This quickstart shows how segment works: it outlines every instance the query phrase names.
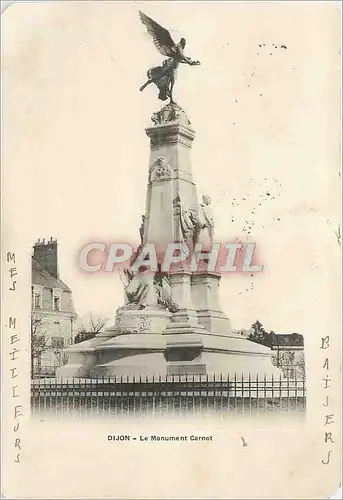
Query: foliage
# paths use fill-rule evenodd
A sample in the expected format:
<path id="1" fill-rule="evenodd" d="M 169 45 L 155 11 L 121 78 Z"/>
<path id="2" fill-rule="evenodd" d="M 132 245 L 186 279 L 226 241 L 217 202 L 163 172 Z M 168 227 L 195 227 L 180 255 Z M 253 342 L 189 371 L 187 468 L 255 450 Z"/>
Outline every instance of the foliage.
<path id="1" fill-rule="evenodd" d="M 99 332 L 103 331 L 107 323 L 108 318 L 100 317 L 96 317 L 90 312 L 89 317 L 85 317 L 81 320 L 81 324 L 75 337 L 74 342 L 75 344 L 94 338 Z"/>
<path id="2" fill-rule="evenodd" d="M 49 350 L 49 340 L 46 336 L 46 330 L 44 326 L 44 318 L 40 313 L 36 312 L 32 312 L 31 315 L 31 373 L 34 374 L 34 364 L 36 359 L 38 366 L 40 370 L 41 357 L 43 353 Z"/>
<path id="3" fill-rule="evenodd" d="M 300 375 L 304 378 L 306 377 L 306 370 L 304 353 L 302 353 L 299 358 L 296 364 L 296 366 Z"/>
<path id="4" fill-rule="evenodd" d="M 75 336 L 74 340 L 74 344 L 80 343 L 93 338 L 98 334 L 94 332 L 78 332 Z"/>
<path id="5" fill-rule="evenodd" d="M 54 352 L 57 362 L 58 367 L 59 366 L 62 366 L 66 364 L 67 363 L 69 358 L 68 354 L 61 349 L 55 349 Z"/>
<path id="6" fill-rule="evenodd" d="M 48 342 L 49 344 L 49 340 L 46 336 L 46 331 L 44 328 L 44 320 L 41 314 L 32 311 L 31 318 L 31 355 L 33 358 L 37 358 L 41 356 L 41 354 L 49 349 Z"/>
<path id="7" fill-rule="evenodd" d="M 249 340 L 256 343 L 264 345 L 271 348 L 274 345 L 275 341 L 275 332 L 271 331 L 272 332 L 267 332 L 264 328 L 262 324 L 258 319 L 251 327 L 252 331 L 253 332 L 249 334 L 248 339 Z"/>
<path id="8" fill-rule="evenodd" d="M 251 327 L 252 331 L 247 339 L 273 349 L 274 354 L 271 362 L 277 367 L 282 369 L 284 376 L 294 378 L 294 376 L 298 376 L 305 378 L 306 374 L 305 365 L 305 361 L 303 352 L 300 353 L 298 349 L 304 345 L 304 340 L 302 335 L 297 333 L 276 335 L 274 331 L 267 332 L 264 328 L 261 322 L 258 319 Z M 298 353 L 296 356 L 296 349 Z M 292 349 L 294 346 L 295 350 Z"/>

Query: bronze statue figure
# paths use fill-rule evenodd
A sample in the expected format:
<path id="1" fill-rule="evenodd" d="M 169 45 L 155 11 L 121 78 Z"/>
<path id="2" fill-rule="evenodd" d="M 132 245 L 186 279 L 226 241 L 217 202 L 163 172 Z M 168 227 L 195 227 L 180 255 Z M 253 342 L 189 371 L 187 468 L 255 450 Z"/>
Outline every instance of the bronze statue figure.
<path id="1" fill-rule="evenodd" d="M 187 41 L 182 37 L 179 43 L 175 44 L 168 30 L 164 28 L 140 11 L 139 12 L 141 20 L 146 27 L 148 32 L 153 38 L 155 46 L 161 54 L 169 58 L 163 61 L 162 65 L 149 69 L 147 73 L 148 79 L 146 83 L 140 88 L 141 92 L 149 84 L 153 83 L 159 88 L 159 99 L 164 101 L 169 98 L 171 103 L 173 103 L 173 89 L 176 77 L 176 73 L 179 63 L 183 63 L 191 65 L 199 65 L 200 61 L 195 61 L 185 56 L 183 52 Z"/>

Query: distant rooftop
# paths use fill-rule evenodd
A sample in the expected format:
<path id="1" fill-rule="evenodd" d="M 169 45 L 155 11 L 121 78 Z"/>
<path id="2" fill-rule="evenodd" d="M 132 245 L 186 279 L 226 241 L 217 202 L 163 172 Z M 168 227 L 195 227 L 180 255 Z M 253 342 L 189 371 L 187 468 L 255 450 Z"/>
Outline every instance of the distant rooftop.
<path id="1" fill-rule="evenodd" d="M 32 285 L 39 285 L 48 288 L 58 288 L 67 291 L 71 291 L 69 287 L 61 280 L 53 276 L 45 269 L 32 257 Z"/>
<path id="2" fill-rule="evenodd" d="M 282 333 L 278 334 L 275 334 L 275 336 L 273 340 L 273 345 L 284 346 L 304 346 L 304 340 L 303 335 L 296 333 Z"/>

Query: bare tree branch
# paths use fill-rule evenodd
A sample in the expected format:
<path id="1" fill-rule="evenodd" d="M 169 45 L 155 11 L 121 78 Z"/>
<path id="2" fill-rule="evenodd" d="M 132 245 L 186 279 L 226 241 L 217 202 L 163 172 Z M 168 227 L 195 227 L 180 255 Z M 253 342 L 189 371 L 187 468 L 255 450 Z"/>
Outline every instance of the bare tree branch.
<path id="1" fill-rule="evenodd" d="M 31 356 L 34 358 L 38 358 L 44 352 L 48 350 L 48 346 L 49 340 L 46 336 L 46 332 L 44 328 L 43 329 L 44 323 L 44 319 L 42 315 L 36 312 L 32 312 L 31 317 Z"/>
<path id="2" fill-rule="evenodd" d="M 63 349 L 56 349 L 55 348 L 54 353 L 56 357 L 58 366 L 62 366 L 66 364 L 68 362 L 69 356 L 66 352 L 63 351 Z"/>
<path id="3" fill-rule="evenodd" d="M 95 316 L 91 312 L 88 318 L 82 318 L 81 323 L 74 340 L 76 344 L 83 341 L 88 340 L 96 336 L 99 332 L 103 331 L 107 324 L 108 318 L 101 317 Z"/>
<path id="4" fill-rule="evenodd" d="M 39 374 L 40 373 L 41 367 L 41 358 L 43 353 L 49 350 L 49 338 L 46 337 L 46 331 L 44 323 L 44 319 L 43 315 L 37 312 L 32 311 L 31 314 L 31 374 L 32 378 L 36 370 Z M 35 368 L 35 359 L 37 364 L 37 371 Z"/>

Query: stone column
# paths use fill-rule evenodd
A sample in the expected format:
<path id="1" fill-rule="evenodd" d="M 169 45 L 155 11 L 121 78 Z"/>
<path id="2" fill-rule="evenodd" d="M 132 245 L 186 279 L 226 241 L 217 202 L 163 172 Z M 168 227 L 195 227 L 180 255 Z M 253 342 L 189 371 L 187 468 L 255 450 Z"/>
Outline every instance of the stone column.
<path id="1" fill-rule="evenodd" d="M 202 374 L 206 373 L 206 367 L 202 358 L 202 354 L 204 346 L 203 341 L 203 335 L 208 333 L 203 326 L 198 323 L 198 317 L 196 312 L 192 303 L 191 284 L 191 273 L 185 270 L 180 270 L 170 275 L 174 301 L 178 306 L 178 311 L 174 313 L 169 324 L 164 328 L 163 335 L 166 339 L 165 357 L 167 364 L 167 374 L 178 374 L 195 373 Z"/>
<path id="2" fill-rule="evenodd" d="M 219 301 L 219 285 L 221 277 L 219 273 L 206 271 L 199 273 L 193 273 L 191 280 L 192 301 L 196 310 L 197 310 L 198 322 L 202 325 L 211 333 L 223 335 L 230 335 L 232 332 L 230 321 L 222 310 Z"/>
<path id="3" fill-rule="evenodd" d="M 192 128 L 185 112 L 177 104 L 169 104 L 153 115 L 154 126 L 147 128 L 146 132 L 150 139 L 150 158 L 149 177 L 146 208 L 146 214 L 144 237 L 144 243 L 155 243 L 163 253 L 166 244 L 176 242 L 181 240 L 180 226 L 174 208 L 177 203 L 181 202 L 186 209 L 195 212 L 197 207 L 197 198 L 196 187 L 193 181 L 190 155 L 192 143 L 196 135 Z"/>
<path id="4" fill-rule="evenodd" d="M 172 297 L 174 302 L 178 305 L 178 309 L 177 313 L 174 313 L 174 317 L 175 321 L 178 320 L 178 322 L 190 322 L 193 324 L 198 324 L 196 312 L 192 303 L 191 284 L 191 275 L 192 273 L 185 270 L 180 269 L 180 270 L 170 275 L 170 279 L 172 290 Z"/>

